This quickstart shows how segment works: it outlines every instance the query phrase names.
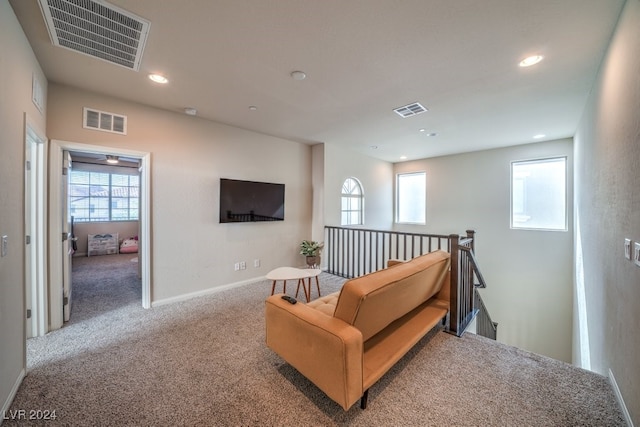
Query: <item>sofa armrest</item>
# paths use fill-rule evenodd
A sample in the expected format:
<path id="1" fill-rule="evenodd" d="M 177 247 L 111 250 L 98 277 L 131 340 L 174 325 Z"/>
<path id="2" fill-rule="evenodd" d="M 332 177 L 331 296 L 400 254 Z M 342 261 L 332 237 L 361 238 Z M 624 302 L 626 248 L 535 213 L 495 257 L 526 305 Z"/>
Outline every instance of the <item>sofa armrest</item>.
<path id="1" fill-rule="evenodd" d="M 302 303 L 291 304 L 281 298 L 281 293 L 267 298 L 265 303 L 266 345 L 273 350 L 332 399 L 347 410 L 363 395 L 362 383 L 363 379 L 363 346 L 362 335 L 359 330 L 343 321 L 316 310 Z"/>
<path id="2" fill-rule="evenodd" d="M 398 264 L 402 264 L 406 262 L 406 261 L 398 259 L 390 259 L 388 260 L 387 261 L 387 268 L 391 267 Z"/>

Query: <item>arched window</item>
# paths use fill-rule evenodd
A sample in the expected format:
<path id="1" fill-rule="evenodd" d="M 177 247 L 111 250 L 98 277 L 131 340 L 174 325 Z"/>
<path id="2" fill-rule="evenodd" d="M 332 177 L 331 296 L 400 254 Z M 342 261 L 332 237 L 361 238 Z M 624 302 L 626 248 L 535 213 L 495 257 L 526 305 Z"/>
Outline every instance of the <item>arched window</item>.
<path id="1" fill-rule="evenodd" d="M 347 178 L 343 184 L 342 188 L 341 211 L 341 225 L 360 225 L 364 224 L 363 211 L 364 213 L 364 197 L 362 187 L 360 183 L 357 179 L 352 177 L 353 178 Z"/>

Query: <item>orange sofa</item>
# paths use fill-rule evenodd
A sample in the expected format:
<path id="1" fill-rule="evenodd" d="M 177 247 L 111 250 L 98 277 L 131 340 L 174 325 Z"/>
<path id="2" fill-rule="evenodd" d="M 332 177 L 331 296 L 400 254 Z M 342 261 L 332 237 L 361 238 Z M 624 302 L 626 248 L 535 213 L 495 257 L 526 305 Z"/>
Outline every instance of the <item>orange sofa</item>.
<path id="1" fill-rule="evenodd" d="M 340 291 L 314 300 L 307 304 L 300 302 L 293 304 L 282 298 L 283 294 L 271 295 L 266 301 L 266 345 L 323 391 L 330 398 L 347 410 L 360 398 L 362 408 L 366 409 L 368 389 L 375 383 L 427 333 L 447 316 L 449 309 L 450 253 L 439 250 L 404 262 L 390 260 L 388 268 L 346 281 Z"/>

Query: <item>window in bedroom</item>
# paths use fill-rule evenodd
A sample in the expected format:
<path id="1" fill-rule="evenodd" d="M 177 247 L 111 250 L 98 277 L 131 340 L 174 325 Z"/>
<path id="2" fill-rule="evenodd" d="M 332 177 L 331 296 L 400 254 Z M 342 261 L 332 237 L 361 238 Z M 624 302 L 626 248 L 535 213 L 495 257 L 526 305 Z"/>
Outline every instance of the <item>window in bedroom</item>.
<path id="1" fill-rule="evenodd" d="M 567 231 L 567 172 L 566 157 L 511 162 L 511 228 L 516 229 L 555 230 Z"/>
<path id="2" fill-rule="evenodd" d="M 396 190 L 396 222 L 410 224 L 426 224 L 426 172 L 414 172 L 412 173 L 403 173 L 397 175 Z"/>
<path id="3" fill-rule="evenodd" d="M 364 198 L 362 187 L 359 181 L 355 178 L 347 178 L 344 182 L 342 187 L 341 210 L 341 225 L 360 225 L 364 224 L 363 210 Z"/>
<path id="4" fill-rule="evenodd" d="M 139 175 L 133 175 L 76 170 L 72 169 L 69 178 L 69 191 L 70 215 L 74 217 L 74 222 L 122 221 L 139 220 Z"/>

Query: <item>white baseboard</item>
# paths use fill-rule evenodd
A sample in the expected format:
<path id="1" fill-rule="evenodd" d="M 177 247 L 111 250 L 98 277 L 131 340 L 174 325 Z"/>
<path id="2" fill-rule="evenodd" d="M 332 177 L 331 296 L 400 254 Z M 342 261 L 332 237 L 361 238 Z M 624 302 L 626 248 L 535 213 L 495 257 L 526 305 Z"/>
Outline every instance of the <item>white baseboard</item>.
<path id="1" fill-rule="evenodd" d="M 629 427 L 634 427 L 633 422 L 626 406 L 622 395 L 616 381 L 613 373 L 611 369 L 609 369 L 609 378 L 613 388 L 613 390 L 623 413 L 623 415 Z"/>
<path id="2" fill-rule="evenodd" d="M 204 290 L 168 298 L 152 302 L 151 307 L 156 307 L 160 306 L 188 300 L 194 298 L 206 295 L 214 294 L 222 291 L 244 286 L 265 280 L 265 276 L 250 279 L 225 285 L 207 289 Z"/>
<path id="3" fill-rule="evenodd" d="M 5 418 L 4 414 L 9 414 L 9 408 L 14 399 L 17 392 L 25 376 L 25 371 L 26 370 L 22 369 L 11 390 L 9 395 L 3 405 L 0 414 L 4 415 L 0 417 L 0 426 L 2 423 L 4 418 Z"/>

